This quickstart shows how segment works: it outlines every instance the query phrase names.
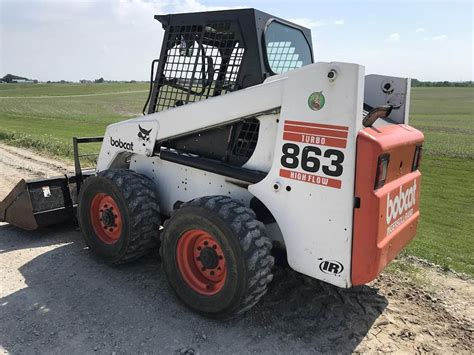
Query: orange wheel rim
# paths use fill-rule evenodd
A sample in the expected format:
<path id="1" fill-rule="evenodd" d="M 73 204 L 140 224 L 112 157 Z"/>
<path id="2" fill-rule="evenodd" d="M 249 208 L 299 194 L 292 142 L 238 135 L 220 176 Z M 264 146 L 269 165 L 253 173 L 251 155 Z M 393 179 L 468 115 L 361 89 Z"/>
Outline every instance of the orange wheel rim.
<path id="1" fill-rule="evenodd" d="M 177 265 L 182 277 L 188 286 L 196 292 L 202 295 L 210 296 L 219 292 L 223 287 L 226 279 L 227 273 L 225 256 L 219 243 L 208 232 L 198 229 L 192 229 L 182 234 L 178 241 L 176 253 Z"/>
<path id="2" fill-rule="evenodd" d="M 122 217 L 117 203 L 111 196 L 104 193 L 98 193 L 93 197 L 90 209 L 90 217 L 92 226 L 96 234 L 103 243 L 110 244 L 115 244 L 120 238 L 123 226 Z"/>

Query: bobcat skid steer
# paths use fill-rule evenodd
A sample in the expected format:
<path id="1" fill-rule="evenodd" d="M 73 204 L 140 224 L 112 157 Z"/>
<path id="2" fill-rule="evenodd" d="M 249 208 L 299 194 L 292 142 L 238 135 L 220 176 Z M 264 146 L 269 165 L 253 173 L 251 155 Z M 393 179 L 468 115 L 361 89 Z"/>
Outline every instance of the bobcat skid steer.
<path id="1" fill-rule="evenodd" d="M 76 216 L 86 243 L 94 254 L 112 264 L 131 261 L 160 246 L 164 271 L 171 287 L 187 306 L 208 316 L 225 317 L 245 312 L 260 300 L 272 279 L 273 247 L 284 247 L 290 267 L 298 272 L 343 288 L 366 283 L 374 279 L 415 235 L 419 218 L 420 186 L 419 164 L 424 135 L 409 125 L 410 80 L 382 75 L 364 75 L 364 66 L 340 62 L 314 63 L 310 30 L 254 9 L 235 10 L 155 16 L 165 31 L 160 57 L 152 63 L 150 91 L 142 116 L 108 126 L 103 138 L 75 138 L 76 175 L 37 181 L 21 181 L 0 206 L 0 219 L 27 229 L 58 223 Z M 82 171 L 79 159 L 78 144 L 103 140 L 95 171 Z"/>

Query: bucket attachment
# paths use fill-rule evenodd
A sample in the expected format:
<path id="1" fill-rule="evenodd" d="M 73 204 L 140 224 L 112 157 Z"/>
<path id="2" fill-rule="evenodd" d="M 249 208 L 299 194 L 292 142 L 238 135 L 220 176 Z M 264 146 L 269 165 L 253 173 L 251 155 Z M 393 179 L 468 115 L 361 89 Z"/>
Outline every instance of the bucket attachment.
<path id="1" fill-rule="evenodd" d="M 5 198 L 0 204 L 0 222 L 7 222 L 20 228 L 28 230 L 34 230 L 38 228 L 75 220 L 75 214 L 77 206 L 77 200 L 80 184 L 87 178 L 95 174 L 95 169 L 81 169 L 80 157 L 96 156 L 98 154 L 91 154 L 79 155 L 79 144 L 86 143 L 101 143 L 104 137 L 87 137 L 83 138 L 73 137 L 73 143 L 75 170 L 75 175 L 71 176 L 66 175 L 52 178 L 42 179 L 26 180 L 22 179 Z"/>
<path id="2" fill-rule="evenodd" d="M 76 176 L 70 177 L 64 176 L 45 179 L 37 179 L 25 181 L 24 178 L 19 182 L 0 204 L 0 222 L 7 222 L 20 228 L 28 230 L 34 230 L 40 227 L 47 226 L 73 220 L 75 217 L 75 208 L 77 204 L 77 180 Z"/>

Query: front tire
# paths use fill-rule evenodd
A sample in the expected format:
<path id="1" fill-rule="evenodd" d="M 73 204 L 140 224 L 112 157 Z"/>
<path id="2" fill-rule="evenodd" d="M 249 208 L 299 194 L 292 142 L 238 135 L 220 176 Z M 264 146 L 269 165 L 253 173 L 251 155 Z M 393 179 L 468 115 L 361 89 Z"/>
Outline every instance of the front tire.
<path id="1" fill-rule="evenodd" d="M 129 262 L 146 254 L 154 247 L 159 245 L 160 214 L 154 184 L 149 178 L 130 170 L 124 170 L 112 169 L 101 172 L 96 176 L 87 178 L 81 188 L 79 196 L 78 215 L 78 220 L 85 243 L 96 256 L 111 264 L 119 264 Z"/>
<path id="2" fill-rule="evenodd" d="M 274 261 L 270 254 L 272 245 L 266 234 L 264 225 L 257 220 L 254 212 L 237 201 L 224 196 L 210 196 L 196 199 L 182 205 L 164 225 L 161 250 L 163 267 L 170 285 L 180 299 L 190 308 L 209 317 L 226 318 L 243 313 L 256 304 L 267 291 L 267 286 L 273 278 L 271 271 Z"/>

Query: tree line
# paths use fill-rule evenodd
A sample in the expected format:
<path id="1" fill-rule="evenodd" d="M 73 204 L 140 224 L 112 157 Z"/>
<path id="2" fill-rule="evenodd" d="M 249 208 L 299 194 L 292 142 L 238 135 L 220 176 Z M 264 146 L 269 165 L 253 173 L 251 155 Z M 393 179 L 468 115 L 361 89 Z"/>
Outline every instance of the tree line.
<path id="1" fill-rule="evenodd" d="M 420 81 L 416 79 L 412 79 L 411 82 L 411 86 L 414 87 L 472 87 L 474 86 L 474 82 L 472 81 L 463 81 L 459 82 L 447 81 Z"/>

